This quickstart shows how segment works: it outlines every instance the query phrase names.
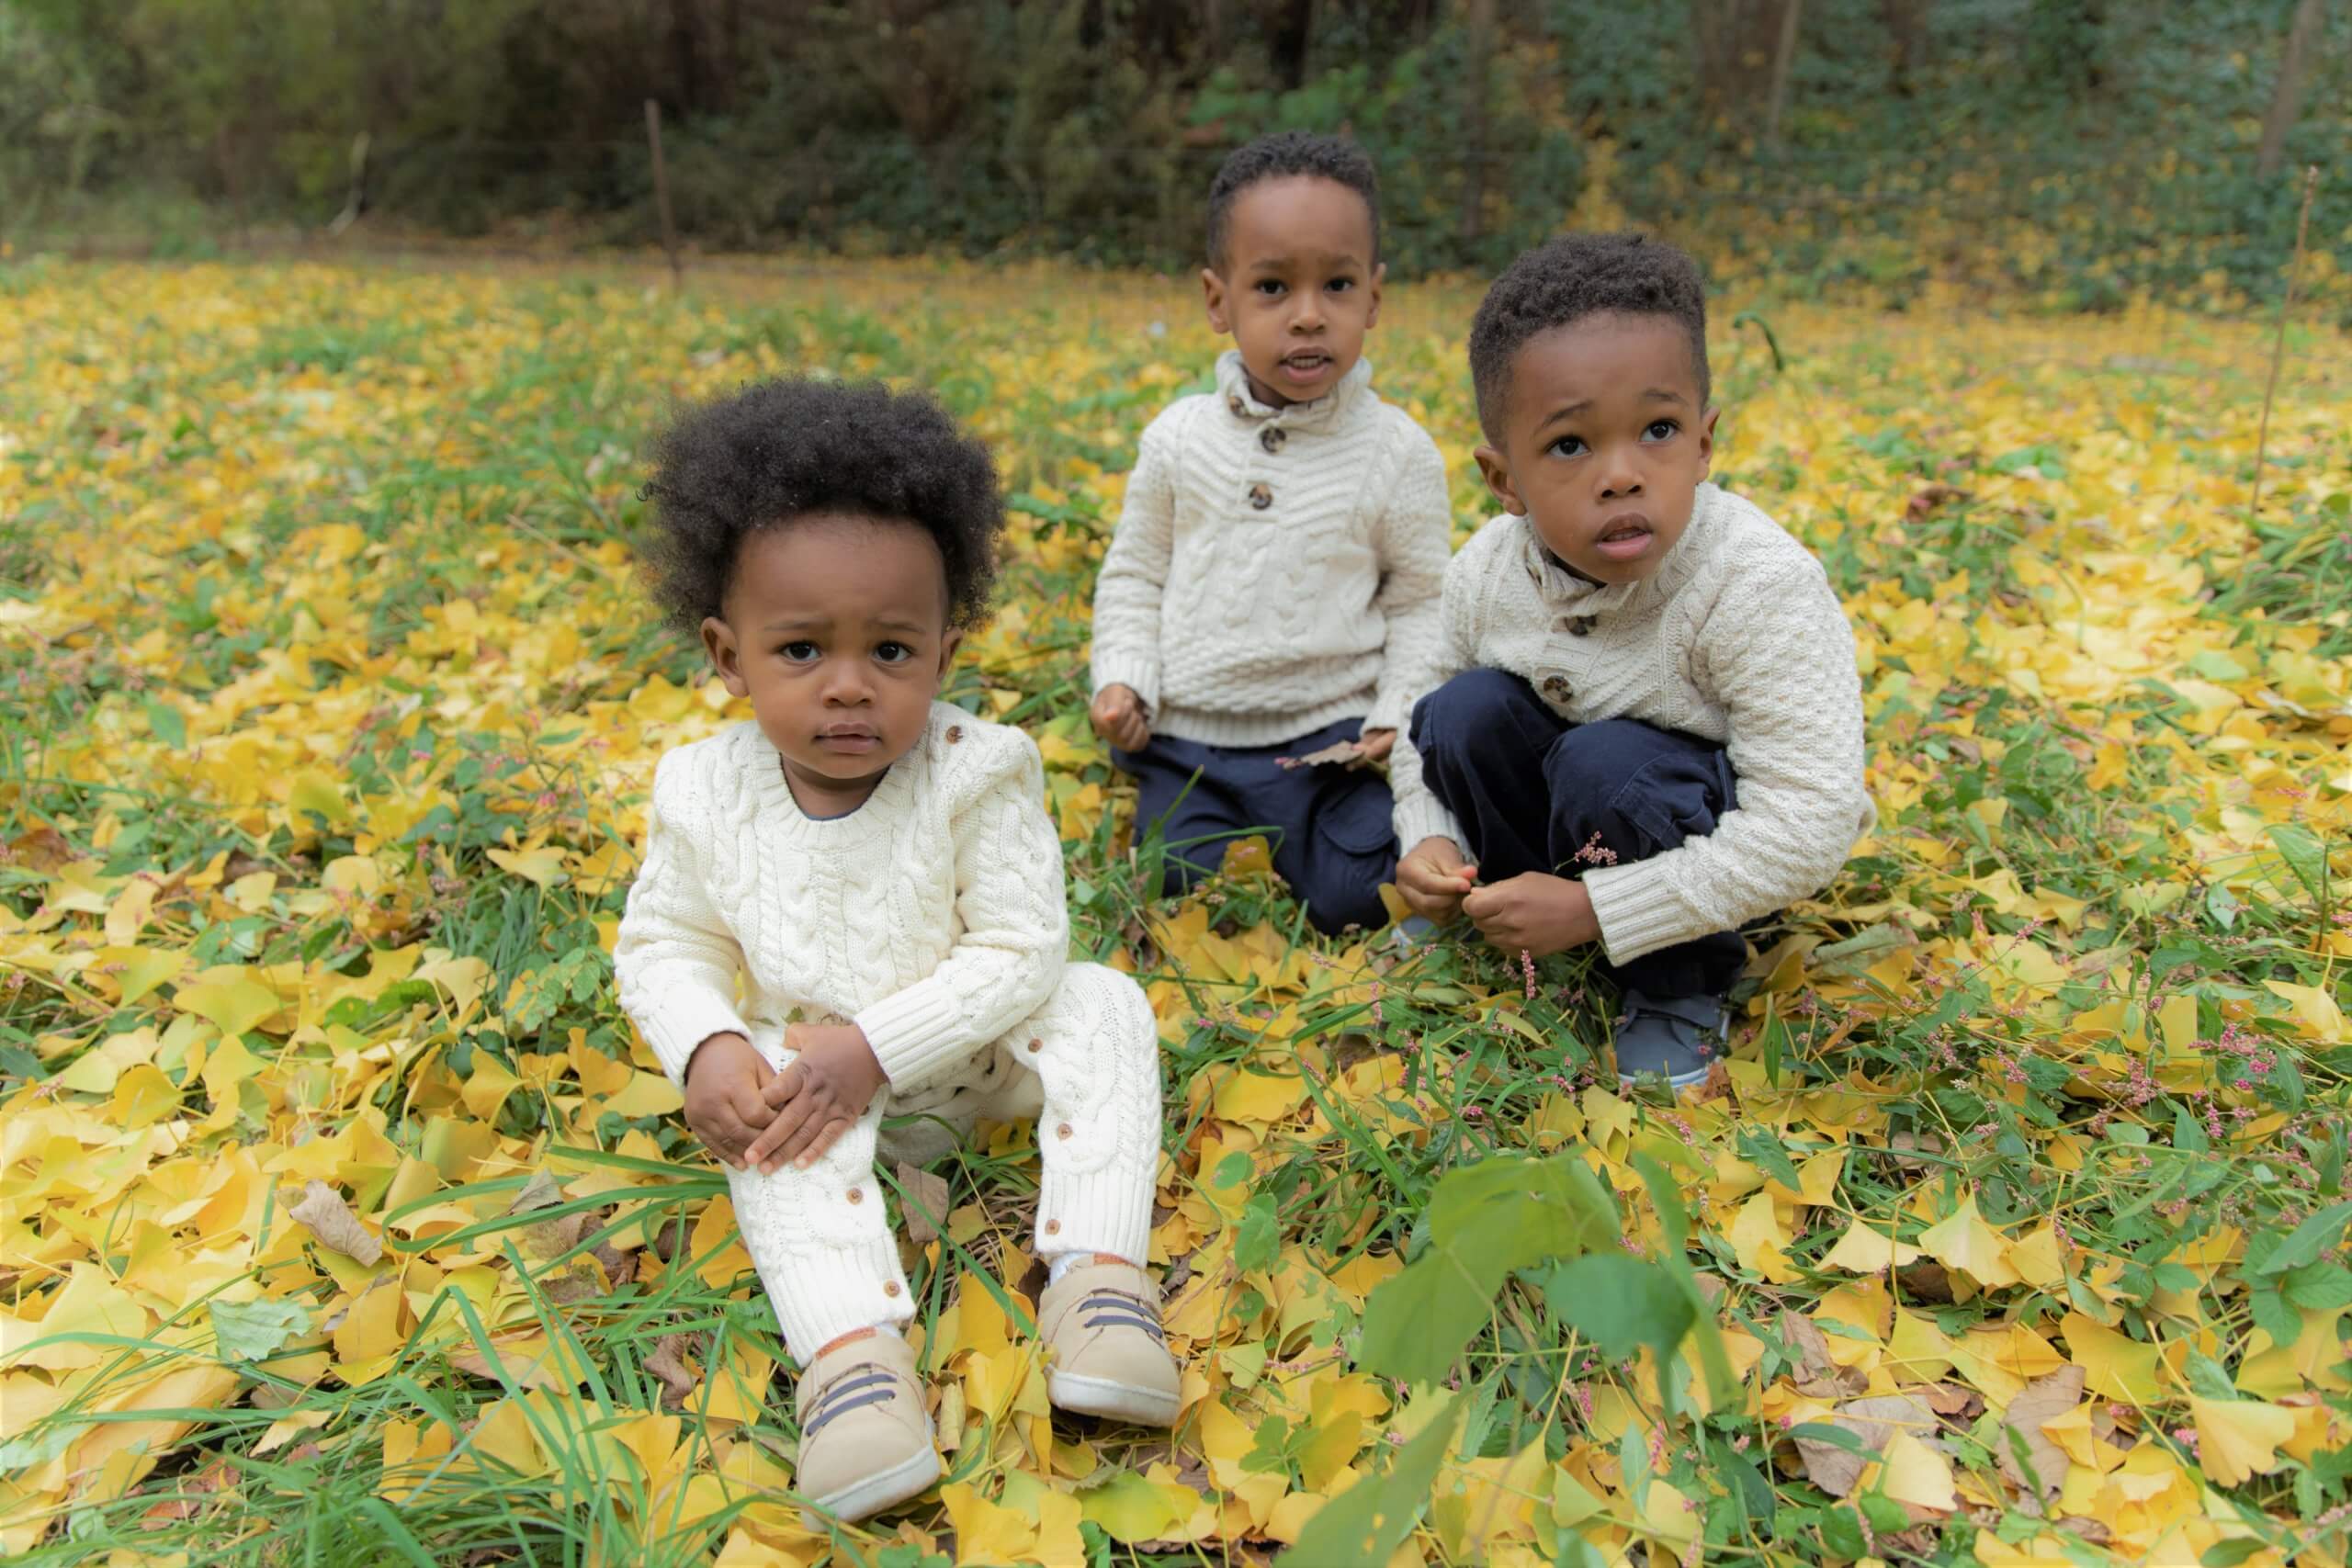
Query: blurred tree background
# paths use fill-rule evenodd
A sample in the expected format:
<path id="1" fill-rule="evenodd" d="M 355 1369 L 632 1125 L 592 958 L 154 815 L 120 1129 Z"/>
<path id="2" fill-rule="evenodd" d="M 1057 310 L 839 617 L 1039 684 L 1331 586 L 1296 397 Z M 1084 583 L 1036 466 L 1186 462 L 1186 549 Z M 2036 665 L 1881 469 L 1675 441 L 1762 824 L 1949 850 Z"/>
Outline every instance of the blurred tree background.
<path id="1" fill-rule="evenodd" d="M 1770 261 L 1773 276 L 1825 290 L 1860 285 L 1896 303 L 1937 279 L 2023 290 L 2062 309 L 2111 309 L 2142 293 L 2221 305 L 2277 293 L 2307 164 L 2324 167 L 2306 288 L 2341 305 L 2352 234 L 2352 42 L 2339 0 L 1691 0 L 1649 5 L 1539 0 L 0 0 L 0 233 L 30 243 L 104 233 L 168 248 L 261 228 L 319 230 L 342 212 L 371 229 L 645 243 L 655 233 L 642 102 L 658 99 L 679 231 L 698 248 L 1056 253 L 1104 263 L 1182 267 L 1197 260 L 1202 196 L 1218 158 L 1239 141 L 1276 126 L 1350 130 L 1376 155 L 1386 186 L 1391 260 L 1400 273 L 1489 268 L 1570 220 L 1649 225 L 1693 244 L 1723 273 Z M 366 134 L 364 214 L 353 197 L 360 134 Z"/>

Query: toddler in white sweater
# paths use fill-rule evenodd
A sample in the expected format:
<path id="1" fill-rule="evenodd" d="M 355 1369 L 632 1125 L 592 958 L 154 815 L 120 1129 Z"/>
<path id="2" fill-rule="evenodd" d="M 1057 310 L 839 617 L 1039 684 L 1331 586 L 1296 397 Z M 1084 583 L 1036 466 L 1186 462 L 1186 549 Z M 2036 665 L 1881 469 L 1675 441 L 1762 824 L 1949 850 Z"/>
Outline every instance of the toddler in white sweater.
<path id="1" fill-rule="evenodd" d="M 1267 833 L 1275 866 L 1324 932 L 1385 922 L 1377 888 L 1393 876 L 1396 851 L 1387 786 L 1364 764 L 1386 756 L 1435 649 L 1438 596 L 1452 538 L 1445 477 L 1436 445 L 1409 416 L 1373 393 L 1363 340 L 1377 318 L 1382 287 L 1375 174 L 1362 150 L 1335 138 L 1284 132 L 1248 144 L 1226 162 L 1210 190 L 1205 296 L 1210 322 L 1238 343 L 1216 362 L 1216 392 L 1180 399 L 1146 428 L 1095 593 L 1091 720 L 1138 784 L 1137 837 L 1158 826 L 1167 847 L 1164 891 L 1176 893 L 1216 866 L 1235 836 Z"/>
<path id="2" fill-rule="evenodd" d="M 1863 785 L 1864 728 L 1850 626 L 1822 568 L 1804 547 L 1749 503 L 1707 483 L 1717 412 L 1710 403 L 1702 281 L 1688 256 L 1634 235 L 1575 235 L 1521 255 L 1489 289 L 1472 327 L 1469 354 L 1486 441 L 1476 457 L 1502 509 L 1452 561 L 1444 581 L 1439 664 L 1394 760 L 1400 894 L 1425 917 L 1464 916 L 1505 951 L 1544 954 L 1598 941 L 1625 995 L 1614 1046 L 1622 1077 L 1659 1075 L 1679 1087 L 1703 1081 L 1725 1041 L 1724 997 L 1747 952 L 1736 928 L 1829 883 L 1872 816 Z"/>
<path id="3" fill-rule="evenodd" d="M 725 1165 L 739 1224 L 792 1353 L 799 1361 L 797 1491 L 818 1509 L 857 1519 L 922 1493 L 941 1472 L 905 1325 L 915 1312 L 876 1167 L 877 1148 L 918 1161 L 934 1157 L 978 1119 L 1037 1118 L 1042 1172 L 1034 1239 L 1052 1272 L 1038 1312 L 1050 1399 L 1062 1408 L 1165 1426 L 1178 1414 L 1179 1374 L 1164 1345 L 1157 1291 L 1144 1274 L 1160 1134 L 1157 1028 L 1142 989 L 1124 974 L 1067 960 L 1068 931 L 1059 839 L 1044 808 L 1041 758 L 1028 737 L 935 700 L 961 632 L 985 609 L 1002 516 L 990 459 L 925 397 L 813 381 L 769 382 L 686 414 L 660 445 L 649 565 L 670 615 L 699 635 L 720 680 L 756 716 L 664 756 L 656 773 L 644 863 L 630 894 L 616 953 L 622 1004 L 684 1094 L 687 1124 Z"/>

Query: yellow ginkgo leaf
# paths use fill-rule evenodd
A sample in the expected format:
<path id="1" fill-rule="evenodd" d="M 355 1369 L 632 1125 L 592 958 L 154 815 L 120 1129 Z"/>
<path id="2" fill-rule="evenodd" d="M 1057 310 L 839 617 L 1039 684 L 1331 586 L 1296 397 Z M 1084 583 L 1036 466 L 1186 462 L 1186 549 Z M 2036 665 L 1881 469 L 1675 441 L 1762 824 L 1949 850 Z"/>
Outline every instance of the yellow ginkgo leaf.
<path id="1" fill-rule="evenodd" d="M 564 852 L 560 846 L 544 844 L 534 848 L 514 851 L 493 848 L 486 851 L 487 858 L 503 869 L 543 887 L 552 886 L 565 880 Z"/>
<path id="2" fill-rule="evenodd" d="M 2154 1404 L 2165 1398 L 2165 1388 L 2160 1375 L 2161 1348 L 2132 1339 L 2079 1313 L 2069 1312 L 2060 1322 L 2071 1360 L 2084 1367 L 2086 1386 L 2095 1393 L 2133 1404 Z"/>
<path id="3" fill-rule="evenodd" d="M 1890 1438 L 1880 1454 L 1884 1465 L 1877 1487 L 1885 1495 L 1928 1515 L 1941 1516 L 1955 1511 L 1958 1502 L 1952 1472 L 1944 1457 L 1910 1431 L 1899 1431 Z"/>
<path id="4" fill-rule="evenodd" d="M 2224 1486 L 2235 1486 L 2257 1473 L 2267 1473 L 2278 1468 L 2278 1446 L 2293 1438 L 2297 1426 L 2292 1412 L 2277 1405 L 2255 1401 L 2219 1401 L 2192 1396 L 2189 1402 L 2196 1434 L 2198 1461 L 2210 1480 Z"/>
<path id="5" fill-rule="evenodd" d="M 1038 1545 L 1038 1529 L 1020 1513 L 988 1500 L 969 1483 L 955 1483 L 942 1488 L 940 1495 L 956 1533 L 958 1564 L 1015 1564 L 1035 1560 Z"/>
<path id="6" fill-rule="evenodd" d="M 229 1037 L 240 1036 L 254 1029 L 279 1010 L 282 1002 L 277 992 L 249 971 L 233 971 L 225 975 L 214 970 L 213 976 L 179 988 L 173 997 L 173 1005 L 178 1011 L 207 1019 Z"/>
<path id="7" fill-rule="evenodd" d="M 1913 1263 L 1921 1256 L 1919 1249 L 1881 1232 L 1856 1218 L 1821 1260 L 1825 1266 L 1861 1274 L 1878 1274 Z"/>
<path id="8" fill-rule="evenodd" d="M 2352 1038 L 2352 1024 L 2348 1024 L 2334 998 L 2325 988 L 2267 979 L 2264 983 L 2268 989 L 2291 1004 L 2293 1016 L 2301 1032 L 2310 1039 L 2338 1045 Z"/>
<path id="9" fill-rule="evenodd" d="M 1954 1212 L 1919 1235 L 1920 1249 L 1948 1268 L 1965 1272 L 1980 1285 L 1992 1290 L 2018 1282 L 2019 1277 L 2007 1259 L 2007 1242 L 1980 1218 L 1973 1194 L 1962 1198 Z"/>

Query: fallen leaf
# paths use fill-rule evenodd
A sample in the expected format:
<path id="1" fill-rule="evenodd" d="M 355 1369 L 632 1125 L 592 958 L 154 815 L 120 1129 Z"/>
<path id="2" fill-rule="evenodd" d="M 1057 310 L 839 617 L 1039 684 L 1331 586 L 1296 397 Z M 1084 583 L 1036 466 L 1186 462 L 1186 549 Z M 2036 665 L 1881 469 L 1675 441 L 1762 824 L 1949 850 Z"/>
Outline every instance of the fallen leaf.
<path id="1" fill-rule="evenodd" d="M 365 1228 L 351 1212 L 343 1197 L 324 1182 L 314 1179 L 307 1183 L 303 1197 L 288 1210 L 289 1215 L 308 1228 L 322 1245 L 350 1257 L 363 1265 L 374 1265 L 381 1258 L 383 1248 L 379 1236 Z"/>
<path id="2" fill-rule="evenodd" d="M 1921 1400 L 1910 1394 L 1893 1394 L 1853 1400 L 1840 1405 L 1826 1423 L 1851 1433 L 1865 1452 L 1856 1454 L 1827 1441 L 1800 1436 L 1794 1440 L 1808 1478 L 1828 1495 L 1842 1497 L 1852 1493 L 1863 1471 L 1898 1432 L 1923 1438 L 1932 1438 L 1940 1429 L 1932 1409 Z"/>
<path id="3" fill-rule="evenodd" d="M 950 1209 L 950 1190 L 946 1179 L 900 1160 L 895 1170 L 901 1191 L 900 1211 L 909 1240 L 917 1247 L 926 1247 L 938 1236 Z"/>
<path id="4" fill-rule="evenodd" d="M 2069 1462 L 2065 1454 L 2041 1431 L 2042 1423 L 2068 1413 L 2080 1403 L 2085 1384 L 2085 1370 L 2079 1365 L 2070 1364 L 2030 1382 L 2023 1392 L 2012 1399 L 2001 1416 L 2005 1427 L 2022 1439 L 2031 1459 L 2032 1472 L 2030 1476 L 2020 1465 L 2011 1445 L 2006 1442 L 1997 1446 L 1996 1456 L 2002 1473 L 2041 1502 L 2054 1495 L 2065 1479 Z"/>

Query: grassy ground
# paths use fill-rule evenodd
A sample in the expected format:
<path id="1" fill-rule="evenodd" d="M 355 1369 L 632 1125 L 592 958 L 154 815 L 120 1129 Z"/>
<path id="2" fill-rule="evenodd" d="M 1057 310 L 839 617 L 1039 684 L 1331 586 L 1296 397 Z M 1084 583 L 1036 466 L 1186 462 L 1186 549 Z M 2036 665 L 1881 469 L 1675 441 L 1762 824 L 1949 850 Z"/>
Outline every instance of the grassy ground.
<path id="1" fill-rule="evenodd" d="M 1389 1477 L 1399 1562 L 2343 1562 L 2352 1478 L 2345 1195 L 2352 911 L 2350 344 L 2324 327 L 2290 333 L 2258 515 L 2247 514 L 2268 336 L 2261 326 L 2135 311 L 2083 322 L 1791 308 L 1716 328 L 1720 475 L 1811 542 L 1849 602 L 1861 658 L 1881 822 L 1836 886 L 1758 932 L 1728 1094 L 1680 1107 L 1621 1098 L 1608 1069 L 1608 996 L 1571 960 L 1536 966 L 1453 942 L 1404 966 L 1312 938 L 1250 855 L 1194 902 L 1154 906 L 1121 786 L 1080 717 L 1090 580 L 1140 424 L 1204 374 L 1213 346 L 1181 284 L 1031 272 L 817 268 L 702 281 L 679 302 L 635 273 L 31 266 L 0 276 L 0 1542 L 21 1562 L 1205 1562 L 1262 1560 L 1361 1477 Z M 1035 1181 L 1025 1129 L 889 1182 L 909 1239 L 950 1484 L 874 1533 L 805 1529 L 788 1497 L 794 1440 L 777 1342 L 722 1194 L 610 997 L 608 947 L 655 755 L 737 716 L 642 608 L 628 566 L 643 439 L 674 400 L 809 367 L 931 385 L 996 445 L 1017 509 L 1002 613 L 972 645 L 950 694 L 1037 734 L 1068 849 L 1080 945 L 1147 977 L 1164 1027 L 1170 1111 L 1156 1250 L 1190 1402 L 1172 1440 L 1051 1417 L 1022 1330 L 1037 1280 L 1020 1247 Z M 1465 1354 L 1416 1370 L 1379 1315 L 1454 1251 L 1441 1180 L 1512 1151 L 1600 1177 L 1613 1251 L 1692 1265 L 1717 1333 L 1687 1340 L 1597 1318 L 1568 1263 L 1531 1256 L 1476 1296 Z M 1464 534 L 1482 513 L 1459 344 L 1474 292 L 1439 284 L 1400 292 L 1372 345 L 1381 388 L 1438 434 Z"/>

